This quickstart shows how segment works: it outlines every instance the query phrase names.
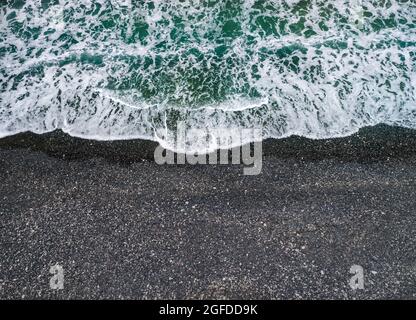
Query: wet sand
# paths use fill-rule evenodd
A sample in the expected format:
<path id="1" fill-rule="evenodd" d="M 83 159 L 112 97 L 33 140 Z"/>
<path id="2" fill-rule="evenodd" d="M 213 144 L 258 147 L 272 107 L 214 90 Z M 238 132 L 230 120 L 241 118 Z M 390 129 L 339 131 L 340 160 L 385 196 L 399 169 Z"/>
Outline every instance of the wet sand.
<path id="1" fill-rule="evenodd" d="M 265 141 L 262 174 L 255 176 L 244 176 L 241 165 L 158 165 L 152 160 L 155 143 L 146 141 L 97 142 L 73 138 L 60 132 L 43 135 L 22 134 L 0 140 L 0 299 L 41 298 L 88 299 L 92 298 L 187 299 L 201 298 L 282 299 L 320 298 L 331 299 L 377 299 L 416 299 L 416 131 L 379 126 L 362 130 L 352 137 L 315 141 L 297 137 Z M 49 268 L 56 263 L 62 264 L 65 274 L 64 290 L 55 291 L 49 288 Z M 364 269 L 364 290 L 353 290 L 349 285 L 351 265 L 361 265 Z"/>

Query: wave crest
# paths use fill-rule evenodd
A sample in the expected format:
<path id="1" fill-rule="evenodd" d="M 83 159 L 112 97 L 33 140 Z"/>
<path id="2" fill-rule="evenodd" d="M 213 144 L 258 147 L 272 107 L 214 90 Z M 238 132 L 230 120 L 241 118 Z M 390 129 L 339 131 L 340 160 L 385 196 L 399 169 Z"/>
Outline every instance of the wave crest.
<path id="1" fill-rule="evenodd" d="M 54 2 L 27 1 L 22 6 L 13 0 L 1 7 L 0 50 L 0 137 L 24 131 L 41 133 L 61 129 L 74 136 L 103 140 L 140 138 L 158 140 L 157 132 L 165 131 L 169 137 L 175 130 L 175 122 L 182 121 L 190 128 L 263 128 L 263 136 L 278 138 L 294 134 L 315 138 L 326 138 L 350 135 L 362 127 L 382 123 L 416 128 L 416 33 L 415 27 L 416 5 L 410 2 L 365 0 L 309 1 L 234 0 L 217 3 L 210 1 L 138 1 L 78 0 Z"/>

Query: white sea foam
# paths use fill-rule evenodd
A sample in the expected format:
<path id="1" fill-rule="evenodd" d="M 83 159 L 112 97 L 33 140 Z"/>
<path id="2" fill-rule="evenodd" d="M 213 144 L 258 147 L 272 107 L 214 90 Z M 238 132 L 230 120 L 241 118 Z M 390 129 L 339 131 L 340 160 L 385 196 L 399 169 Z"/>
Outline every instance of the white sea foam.
<path id="1" fill-rule="evenodd" d="M 160 141 L 165 147 L 174 149 L 171 138 L 175 133 L 175 123 L 179 120 L 186 123 L 187 128 L 263 128 L 263 137 L 279 138 L 295 134 L 313 138 L 324 138 L 344 136 L 354 133 L 360 128 L 381 123 L 416 128 L 416 5 L 412 2 L 363 0 L 359 6 L 355 0 L 311 1 L 306 9 L 296 0 L 274 1 L 225 1 L 214 4 L 208 1 L 158 1 L 60 0 L 58 5 L 46 6 L 39 1 L 29 0 L 23 6 L 1 5 L 0 14 L 0 137 L 26 131 L 42 133 L 60 129 L 72 135 L 89 139 L 108 140 L 141 138 Z M 237 22 L 238 28 L 228 30 L 224 29 L 228 21 Z M 218 147 L 228 147 L 226 142 Z M 243 143 L 251 142 L 250 136 Z"/>

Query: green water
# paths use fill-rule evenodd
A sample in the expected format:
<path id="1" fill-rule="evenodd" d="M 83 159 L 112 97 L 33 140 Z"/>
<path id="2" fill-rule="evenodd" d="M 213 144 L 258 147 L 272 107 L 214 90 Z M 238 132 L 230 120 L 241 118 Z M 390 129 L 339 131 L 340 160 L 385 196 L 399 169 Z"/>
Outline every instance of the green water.
<path id="1" fill-rule="evenodd" d="M 24 130 L 43 132 L 62 127 L 75 135 L 95 138 L 112 139 L 141 136 L 151 138 L 157 130 L 171 128 L 178 119 L 186 121 L 190 127 L 236 127 L 263 126 L 265 136 L 279 137 L 293 133 L 315 137 L 328 137 L 349 134 L 363 126 L 384 123 L 413 127 L 415 123 L 415 84 L 416 6 L 414 1 L 373 0 L 299 1 L 244 0 L 216 1 L 209 0 L 193 1 L 96 1 L 14 1 L 2 1 L 1 11 L 0 52 L 0 133 L 5 135 Z"/>

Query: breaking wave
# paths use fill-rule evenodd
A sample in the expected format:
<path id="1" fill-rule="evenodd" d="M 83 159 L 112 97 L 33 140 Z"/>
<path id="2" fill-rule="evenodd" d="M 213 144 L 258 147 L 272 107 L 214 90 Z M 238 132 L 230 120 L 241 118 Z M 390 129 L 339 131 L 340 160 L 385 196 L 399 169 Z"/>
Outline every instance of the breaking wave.
<path id="1" fill-rule="evenodd" d="M 362 127 L 381 123 L 416 128 L 416 5 L 414 1 L 398 0 L 198 0 L 117 0 L 50 0 L 38 1 L 6 0 L 0 6 L 0 137 L 27 131 L 42 133 L 60 129 L 74 136 L 102 140 L 142 138 L 156 140 L 173 149 L 171 141 L 178 121 L 185 123 L 187 128 L 205 129 L 261 127 L 263 138 L 279 138 L 295 134 L 313 138 L 329 138 L 352 134 Z M 250 142 L 252 137 L 243 137 L 242 143 Z"/>

